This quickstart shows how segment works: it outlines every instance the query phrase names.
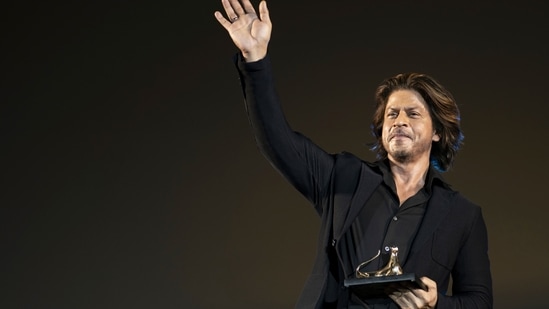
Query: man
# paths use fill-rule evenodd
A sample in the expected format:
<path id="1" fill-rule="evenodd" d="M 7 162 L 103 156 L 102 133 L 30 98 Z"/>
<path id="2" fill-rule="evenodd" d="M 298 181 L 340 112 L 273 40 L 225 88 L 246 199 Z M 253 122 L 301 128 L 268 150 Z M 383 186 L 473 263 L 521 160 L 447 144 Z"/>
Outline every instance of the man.
<path id="1" fill-rule="evenodd" d="M 222 0 L 227 18 L 217 11 L 214 16 L 227 31 L 240 52 L 236 58 L 250 120 L 259 148 L 276 169 L 313 204 L 322 221 L 318 251 L 314 267 L 297 304 L 300 308 L 492 308 L 491 274 L 487 250 L 487 234 L 480 208 L 467 200 L 448 186 L 437 171 L 446 171 L 451 165 L 462 139 L 459 123 L 459 111 L 450 93 L 434 80 L 423 74 L 400 74 L 383 82 L 376 91 L 376 107 L 372 129 L 377 141 L 373 148 L 377 153 L 379 160 L 373 163 L 365 162 L 348 153 L 328 154 L 302 135 L 291 130 L 284 117 L 275 91 L 267 49 L 271 33 L 272 25 L 265 0 L 259 4 L 259 17 L 249 0 Z M 374 298 L 360 298 L 344 286 L 344 280 L 355 276 L 355 268 L 381 250 L 383 256 L 360 271 L 376 271 L 388 261 L 390 246 L 398 246 L 400 262 L 405 271 L 418 274 L 426 289 L 408 285 L 395 285 L 386 291 L 388 297 Z M 451 279 L 452 291 L 446 293 Z"/>

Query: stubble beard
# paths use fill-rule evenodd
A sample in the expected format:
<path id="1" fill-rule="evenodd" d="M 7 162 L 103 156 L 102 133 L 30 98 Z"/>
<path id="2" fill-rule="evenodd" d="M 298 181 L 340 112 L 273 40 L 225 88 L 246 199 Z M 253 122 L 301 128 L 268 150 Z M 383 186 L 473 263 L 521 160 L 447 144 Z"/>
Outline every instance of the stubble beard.
<path id="1" fill-rule="evenodd" d="M 398 147 L 400 146 L 395 147 L 388 152 L 392 159 L 399 163 L 407 163 L 411 162 L 415 160 L 423 154 L 421 153 L 429 153 L 430 151 L 431 144 L 423 144 L 421 145 L 416 145 L 416 147 Z"/>
<path id="2" fill-rule="evenodd" d="M 392 158 L 397 162 L 402 163 L 407 163 L 411 161 L 412 161 L 412 154 L 407 150 L 396 150 L 391 153 Z"/>

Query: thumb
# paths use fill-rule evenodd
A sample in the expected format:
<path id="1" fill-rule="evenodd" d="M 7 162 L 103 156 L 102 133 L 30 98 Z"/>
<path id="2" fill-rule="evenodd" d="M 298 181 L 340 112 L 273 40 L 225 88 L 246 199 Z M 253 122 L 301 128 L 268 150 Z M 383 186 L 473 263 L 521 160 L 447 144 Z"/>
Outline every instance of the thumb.
<path id="1" fill-rule="evenodd" d="M 260 20 L 261 20 L 270 24 L 271 24 L 271 22 L 268 9 L 267 6 L 267 4 L 265 0 L 264 0 L 260 2 L 259 6 L 259 10 L 260 16 L 259 14 Z"/>

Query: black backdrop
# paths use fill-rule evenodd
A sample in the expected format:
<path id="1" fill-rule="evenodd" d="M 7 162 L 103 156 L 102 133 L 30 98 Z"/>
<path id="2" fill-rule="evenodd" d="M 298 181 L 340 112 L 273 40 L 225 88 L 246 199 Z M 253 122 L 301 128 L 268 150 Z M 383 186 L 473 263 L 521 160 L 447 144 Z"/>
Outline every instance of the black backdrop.
<path id="1" fill-rule="evenodd" d="M 1 119 L 1 282 L 0 308 L 292 308 L 311 268 L 315 250 L 318 221 L 312 207 L 277 174 L 257 151 L 246 119 L 241 92 L 231 57 L 236 51 L 222 27 L 215 20 L 212 13 L 222 7 L 218 1 L 111 1 L 103 3 L 52 2 L 5 4 L 3 9 Z M 542 1 L 481 2 L 389 1 L 270 1 L 269 5 L 274 26 L 270 52 L 274 64 L 278 89 L 290 123 L 330 152 L 348 150 L 369 161 L 374 158 L 364 144 L 370 142 L 369 125 L 375 88 L 382 79 L 400 72 L 417 71 L 432 75 L 452 91 L 461 107 L 465 144 L 453 169 L 444 175 L 456 188 L 482 207 L 489 231 L 496 308 L 543 308 L 547 303 L 543 288 L 548 272 L 546 179 L 547 106 L 547 12 Z"/>

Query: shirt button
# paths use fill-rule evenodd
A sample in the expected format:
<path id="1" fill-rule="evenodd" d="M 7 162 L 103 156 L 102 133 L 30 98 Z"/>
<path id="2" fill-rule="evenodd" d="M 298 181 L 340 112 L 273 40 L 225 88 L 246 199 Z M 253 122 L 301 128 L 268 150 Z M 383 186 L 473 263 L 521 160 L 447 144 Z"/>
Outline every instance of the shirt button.
<path id="1" fill-rule="evenodd" d="M 390 251 L 390 247 L 388 246 L 387 246 L 384 248 L 386 252 L 389 252 Z"/>
<path id="2" fill-rule="evenodd" d="M 395 215 L 393 218 L 393 221 L 397 221 L 398 219 L 397 215 L 396 217 Z"/>

